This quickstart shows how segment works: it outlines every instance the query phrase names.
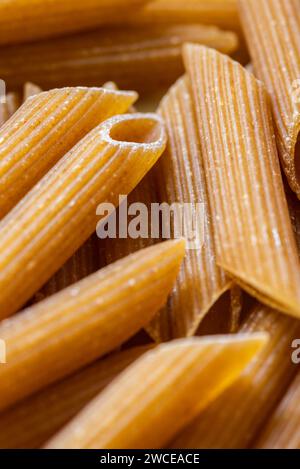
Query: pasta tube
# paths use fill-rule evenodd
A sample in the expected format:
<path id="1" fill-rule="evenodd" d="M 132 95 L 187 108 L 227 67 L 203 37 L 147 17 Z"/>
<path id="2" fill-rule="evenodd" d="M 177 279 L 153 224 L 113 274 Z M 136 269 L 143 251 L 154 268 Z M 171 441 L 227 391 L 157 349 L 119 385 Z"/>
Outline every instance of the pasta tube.
<path id="1" fill-rule="evenodd" d="M 154 114 L 130 114 L 122 116 L 115 116 L 93 130 L 56 164 L 47 174 L 7 216 L 0 222 L 0 240 L 1 244 L 0 263 L 0 314 L 2 318 L 16 312 L 71 256 L 89 237 L 95 230 L 97 222 L 101 224 L 108 213 L 96 215 L 98 205 L 105 202 L 118 206 L 120 194 L 128 194 L 157 160 L 165 148 L 166 138 L 162 120 Z"/>
<path id="2" fill-rule="evenodd" d="M 96 26 L 117 21 L 124 21 L 124 18 L 132 13 L 133 9 L 143 4 L 145 0 L 86 0 L 83 2 L 80 0 L 66 0 L 62 1 L 58 0 L 25 0 L 6 0 L 0 2 L 0 44 L 8 44 L 35 40 L 49 37 L 92 28 Z"/>
<path id="3" fill-rule="evenodd" d="M 148 328 L 155 340 L 163 341 L 178 337 L 194 335 L 201 320 L 225 290 L 230 289 L 232 282 L 216 264 L 216 258 L 208 196 L 204 173 L 203 162 L 194 114 L 192 99 L 184 76 L 175 84 L 163 99 L 159 107 L 159 111 L 166 123 L 168 139 L 167 149 L 155 168 L 156 184 L 160 201 L 170 204 L 185 203 L 196 205 L 202 203 L 204 208 L 200 222 L 203 227 L 203 236 L 200 236 L 199 245 L 187 251 L 186 255 L 173 292 L 164 310 L 156 317 Z M 188 224 L 187 220 L 183 220 L 186 228 Z M 199 235 L 202 227 L 199 226 Z M 187 232 L 187 236 L 193 234 Z"/>
<path id="4" fill-rule="evenodd" d="M 63 429 L 47 443 L 46 448 L 151 448 L 160 448 L 166 445 L 172 436 L 189 421 L 237 377 L 243 369 L 256 354 L 265 342 L 267 336 L 259 334 L 242 336 L 219 336 L 204 338 L 184 339 L 161 345 L 146 353 L 117 378 L 97 397 L 89 404 Z"/>
<path id="5" fill-rule="evenodd" d="M 102 88 L 82 88 L 78 87 L 52 90 L 48 92 L 41 93 L 27 100 L 7 124 L 0 129 L 0 218 L 6 215 L 12 208 L 46 173 L 52 166 L 84 136 L 99 123 L 117 113 L 125 112 L 136 97 L 135 93 L 129 92 L 108 91 Z"/>
<path id="6" fill-rule="evenodd" d="M 7 366 L 0 367 L 0 409 L 3 410 L 12 404 L 73 372 L 112 350 L 132 336 L 149 322 L 153 316 L 165 302 L 178 272 L 180 263 L 184 255 L 185 247 L 183 240 L 176 240 L 163 243 L 139 252 L 95 273 L 55 295 L 2 322 L 0 326 L 0 337 L 5 341 L 7 349 Z"/>
<path id="7" fill-rule="evenodd" d="M 102 260 L 102 252 L 101 257 L 97 254 L 99 253 L 97 237 L 93 234 L 74 254 L 48 282 L 43 286 L 41 290 L 34 295 L 33 302 L 41 301 L 43 299 L 63 289 L 89 275 L 105 265 L 105 264 Z M 24 95 L 28 94 L 31 95 L 41 92 L 40 88 L 30 82 L 25 85 Z M 117 86 L 112 82 L 103 84 L 104 88 L 112 90 L 118 90 Z M 120 258 L 125 256 L 120 256 Z"/>
<path id="8" fill-rule="evenodd" d="M 299 429 L 300 417 L 299 413 L 300 383 L 300 375 L 299 371 L 283 398 L 263 429 L 260 436 L 256 442 L 255 440 L 255 447 L 266 449 L 300 449 L 300 438 Z M 299 351 L 297 354 L 297 360 L 299 357 Z"/>
<path id="9" fill-rule="evenodd" d="M 291 188 L 300 197 L 300 99 L 300 10 L 298 0 L 270 0 L 266 1 L 256 0 L 239 0 L 241 21 L 249 47 L 256 76 L 265 83 L 270 93 L 273 107 L 273 112 L 277 129 L 277 139 L 279 151 L 284 170 Z"/>
<path id="10" fill-rule="evenodd" d="M 172 448 L 245 448 L 249 446 L 264 422 L 285 391 L 295 374 L 296 369 L 291 360 L 291 344 L 294 338 L 299 337 L 300 327 L 300 321 L 278 313 L 264 306 L 257 306 L 242 326 L 240 332 L 245 333 L 268 332 L 270 337 L 268 343 L 261 353 L 259 357 L 248 366 L 237 381 L 205 409 L 172 443 Z"/>
<path id="11" fill-rule="evenodd" d="M 122 371 L 142 354 L 149 350 L 150 346 L 142 346 L 115 353 L 107 358 L 99 360 L 68 377 L 50 386 L 17 404 L 13 408 L 0 413 L 0 448 L 30 448 L 34 449 L 38 448 L 43 444 L 68 422 L 93 398 L 103 389 Z"/>
<path id="12" fill-rule="evenodd" d="M 273 132 L 272 121 L 267 94 L 262 84 L 237 63 L 216 51 L 195 45 L 187 45 L 184 50 L 185 62 L 193 90 L 206 175 L 215 234 L 218 264 L 234 278 L 239 285 L 265 303 L 288 314 L 299 317 L 300 293 L 300 272 L 299 259 L 289 216 L 277 155 Z M 236 84 L 233 92 L 232 83 Z"/>
<path id="13" fill-rule="evenodd" d="M 230 53 L 236 50 L 238 43 L 235 33 L 220 30 L 216 27 L 194 24 L 192 25 L 149 26 L 130 28 L 109 28 L 44 42 L 7 47 L 2 49 L 0 55 L 0 63 L 1 77 L 10 87 L 15 88 L 21 87 L 28 80 L 38 83 L 46 89 L 59 86 L 72 85 L 98 86 L 102 82 L 113 80 L 122 88 L 137 89 L 142 91 L 172 84 L 183 72 L 181 49 L 183 43 L 189 41 L 199 43 L 216 48 L 225 53 Z"/>
<path id="14" fill-rule="evenodd" d="M 237 4 L 237 0 L 153 0 L 137 11 L 128 18 L 128 22 L 156 24 L 174 23 L 191 23 L 196 22 L 206 24 L 214 24 L 229 29 L 240 29 L 240 25 Z"/>
<path id="15" fill-rule="evenodd" d="M 34 296 L 32 302 L 35 303 L 40 301 L 79 281 L 98 270 L 100 267 L 104 267 L 105 264 L 100 254 L 101 254 L 98 248 L 98 240 L 95 234 L 93 234 L 71 257 L 50 279 Z"/>

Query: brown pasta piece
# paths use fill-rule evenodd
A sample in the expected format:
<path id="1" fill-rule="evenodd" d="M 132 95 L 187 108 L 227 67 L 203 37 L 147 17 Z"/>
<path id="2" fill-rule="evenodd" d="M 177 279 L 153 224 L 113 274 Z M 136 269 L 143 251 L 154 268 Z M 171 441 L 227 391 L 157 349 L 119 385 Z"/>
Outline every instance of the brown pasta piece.
<path id="1" fill-rule="evenodd" d="M 125 112 L 136 98 L 136 94 L 132 92 L 109 91 L 102 88 L 78 88 L 70 88 L 56 89 L 36 95 L 27 100 L 4 126 L 0 130 L 0 218 L 6 215 L 19 200 L 39 181 L 56 162 L 93 128 L 109 117 L 117 113 Z"/>
<path id="2" fill-rule="evenodd" d="M 181 49 L 182 44 L 187 41 L 199 43 L 216 48 L 225 53 L 232 53 L 237 49 L 238 41 L 235 33 L 221 30 L 213 26 L 205 26 L 197 24 L 190 25 L 146 26 L 103 29 L 54 40 L 1 48 L 0 53 L 0 60 L 1 78 L 13 89 L 21 87 L 25 81 L 34 81 L 46 89 L 57 87 L 74 85 L 97 86 L 104 81 L 114 81 L 122 88 L 142 90 L 154 88 L 171 85 L 183 72 Z"/>
<path id="3" fill-rule="evenodd" d="M 29 397 L 12 408 L 0 414 L 0 448 L 33 448 L 38 448 L 43 444 L 71 419 L 93 398 L 103 389 L 122 371 L 142 354 L 149 350 L 150 346 L 142 346 L 115 353 L 90 365 L 62 380 Z"/>
<path id="4" fill-rule="evenodd" d="M 187 45 L 184 50 L 185 61 L 193 91 L 208 188 L 214 226 L 218 264 L 233 277 L 240 286 L 263 302 L 288 314 L 299 317 L 300 293 L 300 272 L 299 259 L 291 225 L 278 161 L 268 97 L 263 85 L 259 82 L 239 64 L 214 50 L 195 45 Z"/>
<path id="5" fill-rule="evenodd" d="M 64 34 L 75 31 L 90 29 L 96 26 L 111 23 L 122 21 L 138 7 L 145 3 L 145 0 L 86 0 L 83 2 L 80 0 L 66 0 L 62 1 L 58 0 L 30 0 L 5 0 L 0 3 L 0 44 L 8 44 L 41 39 Z"/>
<path id="6" fill-rule="evenodd" d="M 243 28 L 249 47 L 256 76 L 264 82 L 269 90 L 273 106 L 273 112 L 277 130 L 277 141 L 283 167 L 289 183 L 293 191 L 300 197 L 300 106 L 300 9 L 298 0 L 270 0 L 266 1 L 256 0 L 239 0 L 240 14 Z"/>
<path id="7" fill-rule="evenodd" d="M 299 431 L 300 417 L 299 410 L 300 388 L 300 374 L 299 371 L 291 384 L 283 398 L 274 411 L 260 435 L 253 445 L 257 448 L 268 449 L 300 449 L 300 435 Z M 300 343 L 298 340 L 298 351 Z M 298 352 L 297 360 L 299 358 L 299 350 Z"/>
<path id="8" fill-rule="evenodd" d="M 94 232 L 97 223 L 103 222 L 105 215 L 97 216 L 96 211 L 98 205 L 105 202 L 117 206 L 119 202 L 119 194 L 128 194 L 157 160 L 164 150 L 166 143 L 166 137 L 162 120 L 154 114 L 128 114 L 113 117 L 94 129 L 55 165 L 47 174 L 1 222 L 0 227 L 1 250 L 0 257 L 0 316 L 5 317 L 17 311 L 71 256 L 90 236 Z"/>
<path id="9" fill-rule="evenodd" d="M 157 347 L 145 354 L 119 376 L 45 446 L 50 449 L 59 448 L 160 448 L 166 445 L 172 436 L 185 425 L 220 392 L 236 379 L 243 369 L 263 346 L 267 336 L 263 334 L 252 334 L 250 335 L 220 336 L 177 340 Z"/>
<path id="10" fill-rule="evenodd" d="M 237 0 L 152 0 L 141 9 L 136 11 L 128 18 L 128 22 L 136 23 L 155 24 L 178 23 L 191 23 L 195 22 L 206 24 L 214 24 L 227 29 L 240 30 L 240 25 L 237 4 Z"/>
<path id="11" fill-rule="evenodd" d="M 185 250 L 184 240 L 177 240 L 163 243 L 139 252 L 93 274 L 68 288 L 0 323 L 0 337 L 5 341 L 7 349 L 7 364 L 0 367 L 0 410 L 4 409 L 16 402 L 73 372 L 116 348 L 148 323 L 166 300 L 178 272 Z"/>
<path id="12" fill-rule="evenodd" d="M 269 333 L 269 341 L 258 358 L 251 363 L 245 370 L 237 381 L 213 402 L 180 434 L 173 441 L 171 447 L 176 448 L 245 448 L 249 446 L 288 386 L 296 372 L 296 367 L 291 360 L 291 342 L 300 334 L 300 321 L 278 313 L 264 306 L 258 306 L 252 312 L 239 330 L 244 333 L 265 332 Z"/>
<path id="13" fill-rule="evenodd" d="M 160 201 L 171 205 L 175 203 L 190 203 L 196 208 L 196 204 L 203 204 L 203 211 L 200 222 L 204 232 L 200 237 L 198 246 L 188 250 L 183 263 L 173 292 L 166 306 L 147 328 L 157 341 L 164 341 L 173 338 L 194 335 L 201 321 L 209 310 L 222 294 L 232 286 L 232 280 L 216 265 L 216 258 L 213 229 L 204 172 L 203 161 L 194 113 L 192 100 L 185 76 L 175 84 L 163 99 L 159 107 L 159 112 L 166 123 L 168 142 L 165 153 L 155 167 L 156 183 Z M 184 219 L 185 229 L 189 223 Z M 174 226 L 171 233 L 174 237 Z M 191 232 L 185 234 L 191 237 Z"/>

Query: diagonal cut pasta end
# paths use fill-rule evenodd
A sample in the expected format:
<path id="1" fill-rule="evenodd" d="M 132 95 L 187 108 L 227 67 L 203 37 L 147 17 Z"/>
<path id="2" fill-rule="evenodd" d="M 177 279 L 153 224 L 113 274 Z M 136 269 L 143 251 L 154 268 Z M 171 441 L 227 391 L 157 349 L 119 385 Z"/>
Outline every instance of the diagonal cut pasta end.
<path id="1" fill-rule="evenodd" d="M 268 336 L 262 333 L 204 337 L 176 340 L 159 346 L 144 355 L 128 368 L 88 405 L 64 428 L 48 442 L 45 448 L 160 448 L 165 446 L 177 432 L 187 424 L 212 400 L 236 379 L 241 372 L 266 343 Z"/>

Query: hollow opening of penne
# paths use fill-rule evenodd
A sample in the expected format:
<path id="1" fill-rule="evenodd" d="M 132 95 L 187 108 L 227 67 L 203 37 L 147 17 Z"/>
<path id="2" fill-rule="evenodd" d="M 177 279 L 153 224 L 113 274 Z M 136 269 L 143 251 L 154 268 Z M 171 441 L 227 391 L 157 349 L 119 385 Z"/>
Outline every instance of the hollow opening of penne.
<path id="1" fill-rule="evenodd" d="M 0 465 L 9 465 L 22 455 L 22 464 L 62 464 L 95 462 L 135 466 L 142 463 L 167 464 L 215 462 L 215 457 L 232 458 L 235 463 L 243 453 L 217 451 L 246 449 L 252 464 L 261 457 L 257 449 L 300 449 L 300 307 L 300 0 L 46 0 L 0 0 Z M 69 449 L 65 454 L 54 449 Z"/>

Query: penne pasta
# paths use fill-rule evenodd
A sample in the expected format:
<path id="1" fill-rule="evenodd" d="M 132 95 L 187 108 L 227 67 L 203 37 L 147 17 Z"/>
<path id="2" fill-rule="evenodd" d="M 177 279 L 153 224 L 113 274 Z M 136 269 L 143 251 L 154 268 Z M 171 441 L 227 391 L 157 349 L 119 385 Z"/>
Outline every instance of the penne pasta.
<path id="1" fill-rule="evenodd" d="M 25 102 L 29 97 L 30 97 L 40 93 L 43 91 L 39 86 L 35 84 L 30 82 L 26 82 L 24 86 L 23 98 Z"/>
<path id="2" fill-rule="evenodd" d="M 160 448 L 166 445 L 172 436 L 190 420 L 210 401 L 234 380 L 265 343 L 267 337 L 263 334 L 235 336 L 219 336 L 203 338 L 183 339 L 159 346 L 145 354 L 126 370 L 76 416 L 72 421 L 47 443 L 45 447 L 49 449 L 62 448 L 92 448 L 96 449 L 119 448 Z"/>
<path id="3" fill-rule="evenodd" d="M 25 81 L 33 81 L 46 88 L 75 85 L 96 86 L 105 81 L 114 81 L 122 88 L 137 89 L 144 92 L 147 88 L 152 90 L 164 86 L 168 86 L 183 73 L 183 67 L 181 51 L 182 44 L 187 41 L 199 43 L 216 48 L 225 53 L 232 53 L 237 49 L 238 41 L 235 33 L 221 30 L 213 26 L 205 26 L 197 24 L 187 25 L 151 26 L 103 29 L 54 40 L 8 47 L 0 49 L 0 62 L 1 78 L 13 89 L 21 87 Z"/>
<path id="4" fill-rule="evenodd" d="M 94 129 L 55 165 L 48 173 L 0 223 L 1 252 L 0 257 L 0 317 L 6 317 L 15 312 L 53 275 L 90 236 L 94 232 L 97 223 L 101 224 L 105 218 L 104 214 L 97 215 L 96 211 L 100 203 L 118 205 L 120 194 L 128 194 L 157 160 L 164 150 L 166 143 L 166 137 L 162 121 L 156 114 L 137 114 L 113 117 Z"/>
<path id="5" fill-rule="evenodd" d="M 192 204 L 195 210 L 196 204 L 203 204 L 203 211 L 200 222 L 204 232 L 199 241 L 199 245 L 187 251 L 173 292 L 166 306 L 148 327 L 152 337 L 159 341 L 165 341 L 174 338 L 194 335 L 201 321 L 209 310 L 222 294 L 232 286 L 232 280 L 217 266 L 212 224 L 204 173 L 203 162 L 193 108 L 192 98 L 189 91 L 185 76 L 175 84 L 163 99 L 159 107 L 159 112 L 166 123 L 168 139 L 167 149 L 155 168 L 156 180 L 156 186 L 159 193 L 159 200 L 170 205 L 177 203 L 183 204 L 187 203 Z M 187 220 L 183 220 L 186 228 L 188 224 Z M 192 232 L 186 235 L 191 236 Z"/>
<path id="6" fill-rule="evenodd" d="M 138 10 L 128 18 L 128 22 L 152 24 L 179 23 L 191 23 L 195 22 L 206 24 L 214 24 L 222 27 L 226 29 L 230 29 L 239 30 L 240 28 L 237 4 L 237 0 L 153 0 L 147 3 L 142 9 Z"/>
<path id="7" fill-rule="evenodd" d="M 48 282 L 43 286 L 41 290 L 34 295 L 33 303 L 40 301 L 53 294 L 63 289 L 89 275 L 105 265 L 104 263 L 98 254 L 98 243 L 96 235 L 94 233 L 74 254 Z M 40 92 L 37 86 L 27 82 L 25 86 L 24 96 L 27 93 L 36 93 Z M 118 90 L 117 86 L 112 82 L 103 84 L 103 88 L 114 90 Z M 123 255 L 118 258 L 124 257 Z"/>
<path id="8" fill-rule="evenodd" d="M 92 28 L 96 26 L 108 23 L 123 21 L 135 9 L 143 4 L 146 0 L 85 0 L 85 2 L 78 0 L 47 0 L 47 2 L 40 0 L 6 0 L 0 3 L 0 44 L 8 44 L 35 40 Z"/>
<path id="9" fill-rule="evenodd" d="M 212 213 L 212 220 L 215 227 L 215 238 L 218 264 L 235 279 L 240 286 L 266 304 L 288 314 L 299 317 L 300 293 L 300 272 L 299 259 L 289 216 L 274 139 L 272 121 L 267 94 L 262 84 L 237 63 L 216 51 L 196 45 L 187 45 L 184 49 L 185 61 L 193 91 L 206 176 Z M 233 92 L 232 83 L 236 84 Z"/>
<path id="10" fill-rule="evenodd" d="M 5 341 L 7 349 L 7 366 L 0 367 L 0 410 L 4 409 L 16 402 L 92 362 L 97 358 L 113 350 L 147 324 L 166 300 L 178 272 L 180 263 L 184 255 L 185 247 L 183 240 L 178 240 L 163 243 L 123 259 L 116 263 L 95 273 L 79 282 L 43 301 L 0 323 L 0 337 Z"/>
<path id="11" fill-rule="evenodd" d="M 38 94 L 27 100 L 18 111 L 0 130 L 0 218 L 3 218 L 22 197 L 39 181 L 56 162 L 93 128 L 109 117 L 117 113 L 125 112 L 137 96 L 132 92 L 109 91 L 102 88 L 82 88 L 78 87 L 52 90 L 48 92 Z"/>
<path id="12" fill-rule="evenodd" d="M 299 424 L 300 420 L 299 409 L 300 387 L 300 376 L 299 371 L 291 384 L 283 398 L 274 411 L 260 435 L 253 445 L 258 448 L 267 449 L 300 449 L 300 443 Z M 299 351 L 297 354 L 297 359 L 299 359 Z"/>
<path id="13" fill-rule="evenodd" d="M 31 302 L 34 303 L 41 301 L 48 297 L 79 281 L 98 270 L 100 267 L 104 267 L 105 263 L 100 254 L 98 247 L 98 240 L 95 234 L 93 234 L 72 256 L 50 279 L 37 293 L 35 293 Z"/>
<path id="14" fill-rule="evenodd" d="M 140 346 L 112 354 L 106 358 L 97 361 L 68 377 L 50 386 L 19 403 L 12 408 L 0 414 L 0 447 L 9 449 L 16 448 L 38 448 L 43 444 L 69 421 L 93 398 L 103 389 L 123 370 L 145 352 L 149 350 L 150 346 Z"/>
<path id="15" fill-rule="evenodd" d="M 252 334 L 259 332 L 267 332 L 270 340 L 257 359 L 248 366 L 236 382 L 213 402 L 180 434 L 175 438 L 171 445 L 172 448 L 247 448 L 250 444 L 272 410 L 285 391 L 296 372 L 296 367 L 291 360 L 291 343 L 300 333 L 300 321 L 278 313 L 264 306 L 258 306 L 252 312 L 241 327 L 239 332 Z"/>
<path id="16" fill-rule="evenodd" d="M 115 238 L 107 238 L 99 241 L 98 243 L 99 255 L 100 259 L 104 259 L 105 264 L 108 265 L 125 256 L 135 252 L 143 248 L 150 246 L 159 240 L 159 236 L 156 240 L 151 237 L 151 233 L 148 233 L 149 236 L 145 238 L 140 237 L 136 238 L 129 236 L 122 238 L 119 237 Z M 151 226 L 151 215 L 149 212 L 151 203 L 157 202 L 157 195 L 155 181 L 153 175 L 153 171 L 150 171 L 137 186 L 128 197 L 127 205 L 129 206 L 137 202 L 145 204 L 148 209 L 148 226 Z M 120 232 L 118 228 L 116 232 Z"/>
<path id="17" fill-rule="evenodd" d="M 300 199 L 300 167 L 299 163 L 300 157 L 300 32 L 300 9 L 298 0 L 270 0 L 266 1 L 256 0 L 239 0 L 240 14 L 243 27 L 250 51 L 256 76 L 265 82 L 271 96 L 274 118 L 277 129 L 277 141 L 283 167 L 291 188 Z"/>

